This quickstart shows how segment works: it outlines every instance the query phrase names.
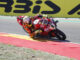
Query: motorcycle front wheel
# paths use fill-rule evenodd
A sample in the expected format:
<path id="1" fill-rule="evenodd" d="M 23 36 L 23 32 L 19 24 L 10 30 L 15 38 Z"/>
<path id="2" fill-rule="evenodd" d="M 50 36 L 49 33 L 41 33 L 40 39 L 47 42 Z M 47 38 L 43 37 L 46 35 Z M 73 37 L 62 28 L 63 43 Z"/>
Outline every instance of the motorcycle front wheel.
<path id="1" fill-rule="evenodd" d="M 55 37 L 59 39 L 60 40 L 65 40 L 66 38 L 66 36 L 61 30 L 57 29 L 53 32 L 55 33 Z"/>

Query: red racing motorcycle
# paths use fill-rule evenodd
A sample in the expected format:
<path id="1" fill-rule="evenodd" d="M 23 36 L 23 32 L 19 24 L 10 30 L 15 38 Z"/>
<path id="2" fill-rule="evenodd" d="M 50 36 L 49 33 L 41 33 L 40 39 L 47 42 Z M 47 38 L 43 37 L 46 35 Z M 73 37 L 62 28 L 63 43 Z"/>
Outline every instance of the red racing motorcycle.
<path id="1" fill-rule="evenodd" d="M 32 25 L 33 24 L 34 27 L 34 30 L 38 30 L 39 33 L 36 34 L 36 35 L 34 35 L 34 39 L 35 37 L 45 37 L 45 36 L 50 38 L 53 38 L 56 37 L 57 39 L 59 39 L 59 40 L 65 40 L 66 39 L 66 35 L 63 32 L 57 28 L 57 23 L 58 23 L 58 21 L 55 21 L 52 18 L 51 23 L 48 22 L 48 21 L 45 20 L 45 19 L 41 19 L 41 18 L 39 18 L 33 21 Z M 17 21 L 18 21 L 18 23 L 23 27 L 22 25 L 23 25 L 23 18 L 24 16 L 19 16 L 19 17 L 17 17 Z M 42 24 L 39 23 L 44 22 Z M 34 22 L 37 21 L 37 23 Z M 48 19 L 50 19 L 49 17 Z M 19 22 L 19 21 L 21 21 Z M 45 24 L 43 25 L 43 24 Z M 39 20 L 39 21 L 38 21 Z M 41 31 L 42 30 L 42 31 Z M 41 31 L 41 32 L 40 32 Z"/>

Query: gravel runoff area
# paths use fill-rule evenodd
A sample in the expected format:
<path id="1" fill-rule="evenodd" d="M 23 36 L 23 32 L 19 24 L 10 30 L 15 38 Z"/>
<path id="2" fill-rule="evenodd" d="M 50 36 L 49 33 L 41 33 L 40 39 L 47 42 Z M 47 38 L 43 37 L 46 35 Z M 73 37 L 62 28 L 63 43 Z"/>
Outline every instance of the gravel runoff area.
<path id="1" fill-rule="evenodd" d="M 12 45 L 8 45 L 0 43 L 0 60 L 76 60 L 74 59 L 62 56 L 52 54 L 45 52 L 34 50 L 28 48 L 18 47 Z"/>

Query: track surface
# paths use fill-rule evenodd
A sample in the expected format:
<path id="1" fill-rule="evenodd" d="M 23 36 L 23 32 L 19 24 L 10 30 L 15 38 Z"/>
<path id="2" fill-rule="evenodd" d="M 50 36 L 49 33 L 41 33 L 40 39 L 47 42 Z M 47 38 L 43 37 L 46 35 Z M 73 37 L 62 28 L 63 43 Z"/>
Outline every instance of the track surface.
<path id="1" fill-rule="evenodd" d="M 21 47 L 30 48 L 36 50 L 47 52 L 53 54 L 60 55 L 61 56 L 65 56 L 71 58 L 73 58 L 77 60 L 80 60 L 80 44 L 76 44 L 65 42 L 57 42 L 51 41 L 47 39 L 38 39 L 40 38 L 36 39 L 33 39 L 27 36 L 23 35 L 10 34 L 4 33 L 0 33 L 0 42 L 3 43 L 16 46 Z"/>
<path id="2" fill-rule="evenodd" d="M 80 43 L 80 23 L 79 18 L 77 21 L 76 19 L 72 20 L 69 19 L 63 20 L 60 18 L 59 20 L 60 22 L 58 24 L 58 28 L 64 32 L 67 36 L 67 39 L 66 40 L 71 42 Z M 27 33 L 25 33 L 25 32 L 19 24 L 17 23 L 16 18 L 17 17 L 12 17 L 0 16 L 0 32 L 3 32 L 16 34 L 27 35 Z"/>

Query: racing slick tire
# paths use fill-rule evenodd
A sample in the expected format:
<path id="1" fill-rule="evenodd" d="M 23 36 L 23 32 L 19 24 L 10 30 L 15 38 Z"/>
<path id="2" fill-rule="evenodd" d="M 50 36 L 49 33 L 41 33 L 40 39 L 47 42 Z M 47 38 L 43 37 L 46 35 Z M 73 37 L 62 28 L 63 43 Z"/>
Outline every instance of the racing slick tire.
<path id="1" fill-rule="evenodd" d="M 65 40 L 66 39 L 66 35 L 61 31 L 62 30 L 56 29 L 54 33 L 55 33 L 56 38 L 58 38 L 60 40 Z"/>

